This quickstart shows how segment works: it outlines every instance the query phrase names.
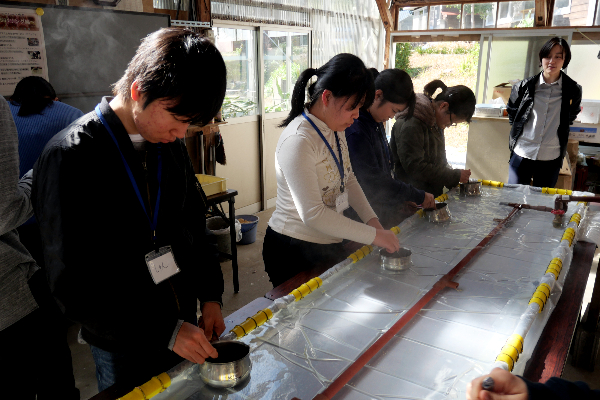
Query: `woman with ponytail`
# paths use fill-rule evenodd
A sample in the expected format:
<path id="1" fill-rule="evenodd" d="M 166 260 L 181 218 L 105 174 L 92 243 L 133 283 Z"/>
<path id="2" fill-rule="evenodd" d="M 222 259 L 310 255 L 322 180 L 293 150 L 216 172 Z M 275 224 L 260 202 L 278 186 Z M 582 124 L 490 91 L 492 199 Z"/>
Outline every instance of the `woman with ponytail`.
<path id="1" fill-rule="evenodd" d="M 421 204 L 426 208 L 435 206 L 433 195 L 394 178 L 392 169 L 393 163 L 385 132 L 384 123 L 398 113 L 407 110 L 407 114 L 412 114 L 416 98 L 410 76 L 404 71 L 397 69 L 387 69 L 380 73 L 372 67 L 371 72 L 374 78 L 375 94 L 373 104 L 360 110 L 359 117 L 350 128 L 345 131 L 353 170 L 369 202 L 378 216 L 383 226 L 387 228 L 397 225 L 406 217 L 414 214 L 416 204 Z M 350 208 L 345 214 L 355 220 L 358 215 Z M 414 204 L 407 205 L 406 201 Z"/>
<path id="2" fill-rule="evenodd" d="M 348 255 L 341 245 L 343 239 L 380 246 L 392 252 L 399 248 L 399 241 L 392 232 L 383 228 L 367 200 L 352 170 L 344 130 L 352 125 L 361 106 L 369 107 L 373 101 L 374 94 L 373 81 L 370 73 L 358 57 L 348 54 L 338 54 L 319 69 L 309 68 L 301 74 L 294 88 L 290 113 L 280 126 L 285 127 L 279 139 L 275 155 L 277 182 L 276 208 L 270 220 L 263 246 L 263 257 L 266 269 L 274 288 L 299 273 L 317 266 L 330 266 L 340 261 Z M 360 223 L 345 217 L 343 213 L 351 205 L 365 223 Z M 308 84 L 308 97 L 305 103 L 305 92 Z M 313 77 L 317 80 L 309 84 Z"/>
<path id="3" fill-rule="evenodd" d="M 441 80 L 435 80 L 425 85 L 424 94 L 417 94 L 415 108 L 412 117 L 405 112 L 399 114 L 392 130 L 390 145 L 394 161 L 394 171 L 397 178 L 418 188 L 431 193 L 436 197 L 442 194 L 444 186 L 449 189 L 455 186 L 460 182 L 467 182 L 471 173 L 469 170 L 451 168 L 446 158 L 445 148 L 444 129 L 462 122 L 470 122 L 475 109 L 476 99 L 471 89 L 462 85 L 447 87 Z M 433 95 L 438 89 L 442 91 L 433 99 Z"/>

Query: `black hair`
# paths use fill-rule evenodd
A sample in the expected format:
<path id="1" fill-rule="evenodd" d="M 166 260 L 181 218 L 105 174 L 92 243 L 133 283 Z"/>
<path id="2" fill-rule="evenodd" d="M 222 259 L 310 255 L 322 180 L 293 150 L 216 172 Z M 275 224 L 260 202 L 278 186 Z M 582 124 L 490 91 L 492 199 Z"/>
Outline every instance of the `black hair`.
<path id="1" fill-rule="evenodd" d="M 155 100 L 173 101 L 173 105 L 165 108 L 183 122 L 200 125 L 208 123 L 218 112 L 224 99 L 226 88 L 226 68 L 223 58 L 215 46 L 206 38 L 188 29 L 176 28 L 163 28 L 144 38 L 120 80 L 113 85 L 113 94 L 122 96 L 127 100 L 131 99 L 130 87 L 136 81 L 138 88 L 145 96 L 144 109 Z"/>
<path id="2" fill-rule="evenodd" d="M 441 101 L 449 103 L 449 112 L 456 115 L 461 118 L 465 118 L 466 122 L 471 122 L 471 118 L 475 110 L 476 100 L 475 96 L 472 90 L 466 86 L 462 85 L 459 85 L 448 87 L 440 80 L 433 80 L 424 87 L 424 94 L 430 98 L 431 98 L 439 87 L 443 90 L 435 98 L 436 103 Z"/>
<path id="3" fill-rule="evenodd" d="M 406 118 L 412 117 L 416 101 L 416 96 L 411 78 L 405 71 L 398 69 L 388 69 L 384 70 L 380 73 L 374 68 L 370 69 L 374 80 L 375 90 L 382 90 L 383 96 L 382 104 L 389 102 L 397 104 L 407 104 L 406 114 Z"/>
<path id="4" fill-rule="evenodd" d="M 296 82 L 292 95 L 290 112 L 288 116 L 278 127 L 285 127 L 302 113 L 303 109 L 312 107 L 321 96 L 324 90 L 330 90 L 335 98 L 356 96 L 352 108 L 356 107 L 364 98 L 364 107 L 370 106 L 374 98 L 374 83 L 371 75 L 361 59 L 351 54 L 342 53 L 335 56 L 318 69 L 310 68 L 303 71 Z M 318 79 L 308 87 L 308 102 L 305 103 L 305 94 L 306 86 L 314 75 Z"/>
<path id="5" fill-rule="evenodd" d="M 563 68 L 567 68 L 569 63 L 571 59 L 571 53 L 570 48 L 566 40 L 562 38 L 558 37 L 553 37 L 544 44 L 540 50 L 539 55 L 539 66 L 542 67 L 542 59 L 548 57 L 552 49 L 556 45 L 562 46 L 563 51 Z"/>
<path id="6" fill-rule="evenodd" d="M 44 109 L 53 103 L 54 99 L 57 97 L 55 91 L 49 82 L 40 77 L 34 76 L 29 76 L 24 78 L 16 85 L 14 93 L 10 98 L 12 104 L 20 106 L 18 113 L 18 116 L 26 116 L 34 114 L 41 114 Z"/>

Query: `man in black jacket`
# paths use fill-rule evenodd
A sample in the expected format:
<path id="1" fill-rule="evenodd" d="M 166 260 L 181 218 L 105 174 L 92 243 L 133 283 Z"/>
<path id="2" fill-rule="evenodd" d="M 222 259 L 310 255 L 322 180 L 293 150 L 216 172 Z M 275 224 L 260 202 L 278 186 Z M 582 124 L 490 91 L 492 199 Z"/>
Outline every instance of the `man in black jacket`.
<path id="1" fill-rule="evenodd" d="M 217 49 L 206 39 L 188 30 L 169 28 L 155 32 L 144 39 L 122 78 L 114 86 L 115 98 L 104 98 L 95 109 L 58 134 L 49 142 L 34 168 L 33 196 L 35 211 L 40 224 L 48 278 L 53 295 L 66 316 L 82 325 L 82 335 L 92 348 L 100 391 L 115 383 L 138 385 L 173 366 L 184 358 L 199 363 L 218 354 L 208 341 L 223 332 L 225 328 L 220 308 L 223 289 L 223 279 L 215 248 L 206 239 L 205 196 L 196 179 L 182 139 L 189 124 L 205 124 L 217 113 L 223 101 L 226 85 L 225 65 Z M 198 321 L 196 315 L 197 300 L 201 301 L 202 318 Z"/>

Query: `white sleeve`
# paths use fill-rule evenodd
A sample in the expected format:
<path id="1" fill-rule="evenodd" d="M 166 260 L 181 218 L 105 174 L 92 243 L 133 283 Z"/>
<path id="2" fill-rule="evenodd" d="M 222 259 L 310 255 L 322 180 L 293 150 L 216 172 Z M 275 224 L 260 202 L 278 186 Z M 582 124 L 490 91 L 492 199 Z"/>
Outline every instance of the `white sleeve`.
<path id="1" fill-rule="evenodd" d="M 291 135 L 280 144 L 276 154 L 277 160 L 291 193 L 297 211 L 304 224 L 313 229 L 334 237 L 351 240 L 366 244 L 371 244 L 375 238 L 376 229 L 372 227 L 352 220 L 340 214 L 326 206 L 321 196 L 316 169 L 317 160 L 314 147 L 307 138 L 300 135 Z M 358 190 L 362 191 L 357 181 Z"/>
<path id="2" fill-rule="evenodd" d="M 348 178 L 347 185 L 350 206 L 354 209 L 361 219 L 362 221 L 366 223 L 373 218 L 377 218 L 376 214 L 370 205 L 354 173 L 351 173 Z"/>

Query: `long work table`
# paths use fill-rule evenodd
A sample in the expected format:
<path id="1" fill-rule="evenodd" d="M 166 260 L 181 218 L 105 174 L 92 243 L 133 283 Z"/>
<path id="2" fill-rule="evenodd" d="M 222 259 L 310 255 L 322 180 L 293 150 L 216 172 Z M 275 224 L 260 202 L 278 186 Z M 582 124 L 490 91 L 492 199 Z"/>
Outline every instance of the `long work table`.
<path id="1" fill-rule="evenodd" d="M 520 210 L 455 278 L 459 289 L 443 289 L 336 395 L 335 399 L 359 399 L 377 396 L 429 397 L 439 399 L 464 397 L 466 383 L 489 370 L 527 308 L 532 294 L 547 277 L 544 272 L 559 257 L 565 273 L 559 275 L 543 308 L 524 340 L 524 351 L 514 370 L 531 380 L 543 382 L 552 376 L 561 376 L 579 315 L 582 300 L 596 245 L 582 241 L 565 244 L 565 228 L 570 218 L 583 208 L 571 207 L 562 228 L 553 227 L 551 214 L 533 210 Z M 311 399 L 325 388 L 432 287 L 437 279 L 462 260 L 496 225 L 495 219 L 506 217 L 511 208 L 498 204 L 506 201 L 551 206 L 553 196 L 521 190 L 484 187 L 482 198 L 465 198 L 451 192 L 448 204 L 452 211 L 452 222 L 444 224 L 429 223 L 426 218 L 411 217 L 400 225 L 400 242 L 413 251 L 412 264 L 408 270 L 393 274 L 382 269 L 375 251 L 326 279 L 320 287 L 289 305 L 240 340 L 251 345 L 253 368 L 249 382 L 221 394 L 224 398 Z M 274 300 L 288 297 L 289 293 L 326 270 L 330 266 L 321 266 L 299 274 L 226 318 L 227 332 L 261 310 L 276 304 Z M 156 396 L 155 400 L 211 398 L 216 393 L 203 385 L 191 370 L 184 382 Z M 115 399 L 119 390 L 111 388 L 92 398 L 96 400 Z"/>

